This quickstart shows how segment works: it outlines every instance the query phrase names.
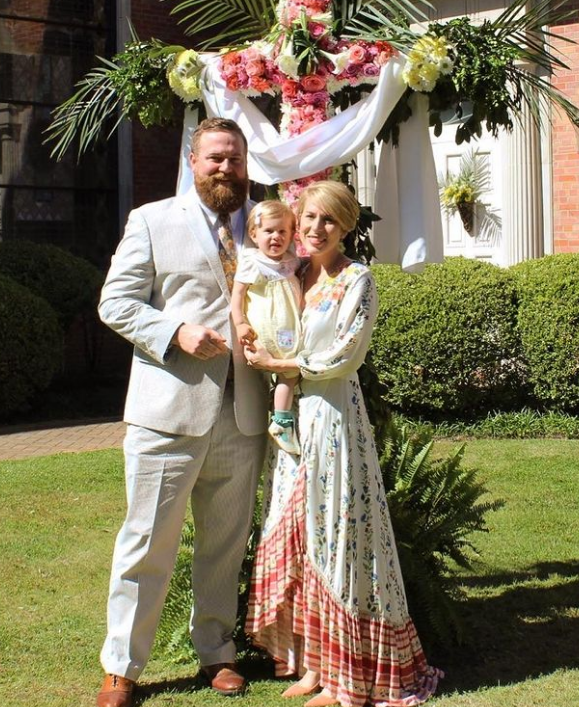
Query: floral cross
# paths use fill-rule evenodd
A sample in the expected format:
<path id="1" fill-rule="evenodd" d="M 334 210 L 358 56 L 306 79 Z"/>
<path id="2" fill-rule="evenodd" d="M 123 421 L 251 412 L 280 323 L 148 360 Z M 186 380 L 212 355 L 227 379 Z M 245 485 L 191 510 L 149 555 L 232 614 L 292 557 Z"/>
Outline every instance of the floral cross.
<path id="1" fill-rule="evenodd" d="M 344 87 L 377 83 L 381 68 L 397 51 L 387 41 L 373 41 L 337 39 L 333 33 L 332 0 L 280 0 L 276 10 L 277 22 L 267 37 L 240 49 L 225 52 L 220 59 L 220 69 L 228 89 L 256 97 L 264 93 L 281 94 L 281 115 L 280 132 L 283 137 L 291 137 L 327 120 L 333 115 L 334 107 L 330 97 Z M 447 42 L 442 37 L 415 47 L 404 78 L 417 90 L 428 90 L 440 74 L 452 71 L 453 62 Z M 186 101 L 199 98 L 197 54 L 189 50 L 176 56 L 173 68 L 169 72 L 169 83 Z M 304 186 L 313 181 L 333 177 L 334 167 L 315 174 L 281 185 L 281 197 L 292 205 Z"/>

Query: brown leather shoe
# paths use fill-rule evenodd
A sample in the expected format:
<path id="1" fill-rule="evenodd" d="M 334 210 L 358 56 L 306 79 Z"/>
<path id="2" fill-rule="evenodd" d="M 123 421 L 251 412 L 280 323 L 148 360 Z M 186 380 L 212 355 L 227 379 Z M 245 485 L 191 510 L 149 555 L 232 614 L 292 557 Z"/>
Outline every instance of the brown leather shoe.
<path id="1" fill-rule="evenodd" d="M 246 684 L 244 677 L 237 672 L 235 664 L 218 664 L 201 667 L 202 672 L 209 682 L 212 689 L 225 696 L 233 696 L 242 694 L 245 690 Z"/>
<path id="2" fill-rule="evenodd" d="M 135 682 L 129 679 L 119 676 L 111 674 L 107 674 L 96 700 L 97 707 L 131 707 L 133 700 L 133 694 L 135 686 Z"/>

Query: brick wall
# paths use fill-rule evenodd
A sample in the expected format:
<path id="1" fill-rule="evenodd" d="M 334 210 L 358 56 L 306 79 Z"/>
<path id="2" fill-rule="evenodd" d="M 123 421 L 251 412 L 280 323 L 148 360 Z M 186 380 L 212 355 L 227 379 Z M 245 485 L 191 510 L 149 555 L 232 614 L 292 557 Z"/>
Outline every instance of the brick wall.
<path id="1" fill-rule="evenodd" d="M 554 221 L 554 249 L 556 253 L 567 252 L 579 252 L 579 134 L 564 115 L 555 115 L 553 123 L 553 199 Z M 558 73 L 553 82 L 554 86 L 563 92 L 575 105 L 579 105 L 579 45 L 569 43 L 559 39 L 554 41 L 570 70 Z M 562 37 L 579 42 L 579 2 L 569 2 L 566 7 L 574 12 L 574 17 L 555 28 L 555 32 Z"/>

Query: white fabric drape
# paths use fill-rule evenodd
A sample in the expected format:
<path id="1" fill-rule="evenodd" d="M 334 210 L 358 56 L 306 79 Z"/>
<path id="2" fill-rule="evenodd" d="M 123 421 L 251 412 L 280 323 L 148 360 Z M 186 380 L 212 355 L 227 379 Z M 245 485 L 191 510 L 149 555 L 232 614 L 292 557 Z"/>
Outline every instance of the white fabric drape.
<path id="1" fill-rule="evenodd" d="M 401 125 L 398 147 L 393 147 L 391 142 L 382 145 L 377 173 L 375 197 L 375 212 L 383 218 L 373 225 L 373 241 L 376 251 L 376 261 L 383 263 L 398 263 L 405 272 L 419 272 L 426 262 L 443 262 L 443 233 L 436 170 L 428 126 L 427 98 L 416 93 L 410 100 L 412 115 L 408 122 Z"/>
<path id="2" fill-rule="evenodd" d="M 218 57 L 205 56 L 206 67 L 203 73 L 203 99 L 209 116 L 225 117 L 238 122 L 248 141 L 248 172 L 252 180 L 267 186 L 307 176 L 351 160 L 373 140 L 405 90 L 402 78 L 403 58 L 393 58 L 383 67 L 376 87 L 368 96 L 321 124 L 291 138 L 283 138 L 271 123 L 245 95 L 228 90 L 218 68 Z M 426 116 L 425 100 L 416 95 L 411 119 L 401 126 L 400 147 L 383 146 L 376 191 L 376 212 L 383 218 L 374 228 L 374 242 L 379 262 L 398 262 L 405 270 L 414 271 L 427 262 L 436 262 L 442 259 L 442 229 L 437 184 Z M 188 158 L 192 133 L 197 123 L 197 112 L 188 110 L 185 114 L 177 194 L 185 193 L 193 184 Z"/>

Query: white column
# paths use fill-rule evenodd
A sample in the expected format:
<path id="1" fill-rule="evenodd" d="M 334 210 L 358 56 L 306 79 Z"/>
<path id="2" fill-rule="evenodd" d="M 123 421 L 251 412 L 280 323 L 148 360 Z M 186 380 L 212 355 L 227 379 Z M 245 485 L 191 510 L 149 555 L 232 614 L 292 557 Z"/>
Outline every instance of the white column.
<path id="1" fill-rule="evenodd" d="M 359 202 L 364 205 L 374 209 L 374 199 L 376 179 L 376 165 L 374 149 L 374 145 L 366 147 L 364 151 L 358 154 L 356 159 L 357 167 L 357 182 L 356 189 Z"/>
<path id="2" fill-rule="evenodd" d="M 553 137 L 552 124 L 552 106 L 541 104 L 541 116 L 542 124 L 540 133 L 541 143 L 542 173 L 542 193 L 543 215 L 543 239 L 544 255 L 549 255 L 554 253 L 553 186 L 553 156 L 552 141 Z"/>
<path id="3" fill-rule="evenodd" d="M 519 119 L 515 121 L 512 132 L 504 136 L 503 142 L 505 149 L 503 184 L 504 188 L 503 213 L 503 231 L 506 249 L 506 264 L 510 265 L 526 260 L 540 257 L 544 254 L 543 219 L 542 201 L 543 197 L 542 180 L 541 144 L 539 131 L 526 105 L 522 109 Z"/>

